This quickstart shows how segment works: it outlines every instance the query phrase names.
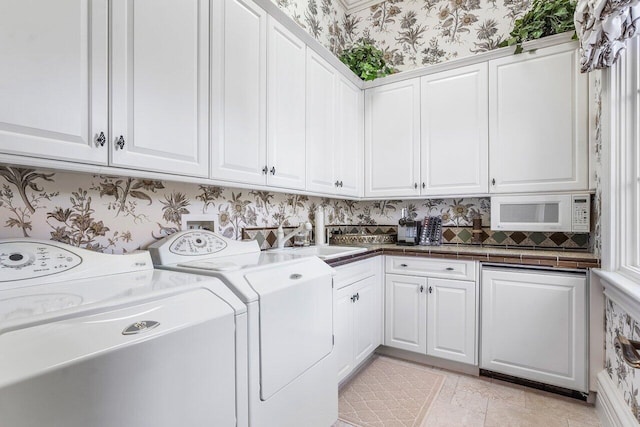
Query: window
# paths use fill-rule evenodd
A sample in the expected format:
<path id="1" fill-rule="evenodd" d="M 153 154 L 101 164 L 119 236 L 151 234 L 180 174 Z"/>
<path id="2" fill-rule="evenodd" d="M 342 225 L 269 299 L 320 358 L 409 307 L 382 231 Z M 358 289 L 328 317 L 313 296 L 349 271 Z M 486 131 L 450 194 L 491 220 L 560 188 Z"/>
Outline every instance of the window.
<path id="1" fill-rule="evenodd" d="M 640 130 L 640 39 L 636 37 L 627 42 L 627 48 L 616 65 L 608 71 L 610 94 L 610 158 L 608 163 L 610 170 L 610 183 L 604 187 L 610 194 L 603 194 L 603 206 L 609 213 L 611 217 L 610 223 L 603 229 L 608 231 L 610 235 L 604 235 L 603 248 L 609 252 L 604 254 L 603 267 L 617 271 L 640 284 L 640 146 L 639 142 Z"/>

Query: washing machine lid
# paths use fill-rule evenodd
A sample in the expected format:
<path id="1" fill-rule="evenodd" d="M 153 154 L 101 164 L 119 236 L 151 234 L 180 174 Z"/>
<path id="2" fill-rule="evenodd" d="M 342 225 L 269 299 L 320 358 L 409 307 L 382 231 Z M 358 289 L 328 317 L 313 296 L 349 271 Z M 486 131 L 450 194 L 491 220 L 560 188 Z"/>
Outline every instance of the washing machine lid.
<path id="1" fill-rule="evenodd" d="M 238 314 L 246 312 L 246 307 L 219 279 L 203 276 L 170 271 L 147 270 L 138 272 L 121 274 L 78 280 L 39 285 L 0 291 L 0 329 L 14 328 L 21 324 L 44 322 L 51 318 L 65 316 L 77 311 L 95 311 L 135 303 L 142 301 L 159 299 L 194 289 L 204 289 L 221 299 Z"/>
<path id="2" fill-rule="evenodd" d="M 235 314 L 233 308 L 220 298 L 205 289 L 193 289 L 161 299 L 115 307 L 111 309 L 70 313 L 47 321 L 17 324 L 0 329 L 0 388 L 89 358 L 181 329 L 214 319 L 225 319 L 228 328 L 233 332 Z"/>

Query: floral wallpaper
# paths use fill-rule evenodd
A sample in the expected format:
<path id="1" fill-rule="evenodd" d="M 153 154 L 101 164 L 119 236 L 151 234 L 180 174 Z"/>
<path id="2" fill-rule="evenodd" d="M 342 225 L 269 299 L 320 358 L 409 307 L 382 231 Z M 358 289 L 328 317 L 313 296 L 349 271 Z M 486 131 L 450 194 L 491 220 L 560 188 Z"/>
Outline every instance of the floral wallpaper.
<path id="1" fill-rule="evenodd" d="M 617 385 L 632 413 L 640 421 L 640 398 L 637 391 L 640 390 L 640 372 L 636 369 L 632 369 L 625 363 L 620 354 L 616 352 L 614 345 L 614 340 L 617 335 L 621 334 L 632 340 L 640 341 L 640 322 L 632 318 L 614 302 L 610 299 L 606 299 L 605 304 L 605 319 L 606 323 L 605 332 L 605 369 L 608 374 Z"/>
<path id="2" fill-rule="evenodd" d="M 337 54 L 343 50 L 345 44 L 343 27 L 345 18 L 345 11 L 338 0 L 271 0 L 293 20 L 330 51 Z"/>
<path id="3" fill-rule="evenodd" d="M 526 12 L 530 4 L 529 0 L 387 0 L 348 17 L 349 26 L 344 25 L 345 39 L 349 42 L 363 37 L 374 41 L 376 45 L 385 52 L 385 57 L 397 70 L 404 71 L 495 49 L 511 30 L 515 20 Z"/>
<path id="4" fill-rule="evenodd" d="M 442 215 L 444 226 L 471 226 L 473 217 L 480 216 L 486 226 L 490 221 L 490 204 L 488 198 L 410 200 L 360 201 L 340 200 L 272 192 L 121 177 L 115 177 L 63 172 L 52 173 L 25 168 L 0 166 L 0 238 L 29 237 L 54 240 L 103 252 L 121 253 L 145 247 L 153 241 L 180 229 L 182 214 L 208 214 L 214 220 L 217 232 L 234 239 L 241 239 L 243 228 L 276 227 L 281 224 L 288 226 L 307 221 L 314 221 L 313 213 L 317 205 L 325 206 L 325 224 L 355 224 L 359 225 L 396 224 L 400 216 L 401 208 L 407 207 L 411 216 L 418 219 L 430 215 Z"/>
<path id="5" fill-rule="evenodd" d="M 362 38 L 370 40 L 385 53 L 385 59 L 400 72 L 495 49 L 512 29 L 514 21 L 525 13 L 530 6 L 531 0 L 386 0 L 358 12 L 346 15 L 338 0 L 272 0 L 296 22 L 337 56 L 345 48 Z"/>

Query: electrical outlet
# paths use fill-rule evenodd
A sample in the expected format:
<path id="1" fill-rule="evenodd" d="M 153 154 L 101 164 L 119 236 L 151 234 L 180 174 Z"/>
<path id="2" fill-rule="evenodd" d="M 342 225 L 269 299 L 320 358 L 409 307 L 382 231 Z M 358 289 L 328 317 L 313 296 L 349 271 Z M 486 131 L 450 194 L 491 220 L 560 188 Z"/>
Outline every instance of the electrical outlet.
<path id="1" fill-rule="evenodd" d="M 215 216 L 207 214 L 183 214 L 181 217 L 181 226 L 182 230 L 195 230 L 200 229 L 204 230 L 215 231 L 215 224 L 214 220 Z"/>

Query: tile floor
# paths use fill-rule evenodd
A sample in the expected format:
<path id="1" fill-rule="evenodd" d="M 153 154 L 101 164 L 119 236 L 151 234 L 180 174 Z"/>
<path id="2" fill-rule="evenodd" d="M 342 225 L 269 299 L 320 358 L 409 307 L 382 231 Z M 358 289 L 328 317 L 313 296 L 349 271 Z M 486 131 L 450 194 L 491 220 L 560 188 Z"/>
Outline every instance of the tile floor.
<path id="1" fill-rule="evenodd" d="M 531 426 L 552 427 L 593 427 L 600 426 L 594 407 L 580 401 L 526 387 L 484 377 L 475 377 L 434 368 L 430 368 L 435 371 L 444 374 L 446 378 L 441 390 L 420 427 L 457 427 L 468 426 L 491 427 L 527 427 Z M 338 421 L 333 427 L 352 427 L 349 423 Z"/>

